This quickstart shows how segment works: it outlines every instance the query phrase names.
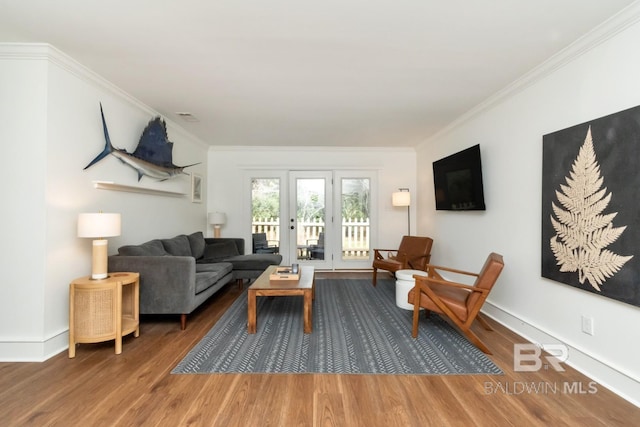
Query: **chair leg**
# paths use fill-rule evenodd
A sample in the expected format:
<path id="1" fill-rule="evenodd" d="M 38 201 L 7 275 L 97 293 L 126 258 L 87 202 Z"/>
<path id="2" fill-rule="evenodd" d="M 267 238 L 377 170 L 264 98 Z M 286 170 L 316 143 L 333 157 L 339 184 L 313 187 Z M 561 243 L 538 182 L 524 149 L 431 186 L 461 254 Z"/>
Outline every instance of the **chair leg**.
<path id="1" fill-rule="evenodd" d="M 491 352 L 486 345 L 470 330 L 472 322 L 469 324 L 464 323 L 452 313 L 448 314 L 446 313 L 441 314 L 444 316 L 454 324 L 455 324 L 460 331 L 477 347 L 486 354 L 491 355 Z M 476 319 L 478 318 L 476 315 Z M 485 320 L 483 319 L 481 322 Z"/>
<path id="2" fill-rule="evenodd" d="M 373 276 L 372 281 L 374 288 L 377 284 L 377 268 L 373 268 Z"/>
<path id="3" fill-rule="evenodd" d="M 492 353 L 480 339 L 469 329 L 464 329 L 466 330 L 461 330 L 470 341 L 477 347 L 486 354 L 491 355 L 492 355 Z"/>
<path id="4" fill-rule="evenodd" d="M 478 313 L 476 317 L 476 320 L 482 325 L 484 329 L 489 331 L 493 331 L 492 327 L 488 324 L 486 320 L 482 317 L 480 313 Z"/>
<path id="5" fill-rule="evenodd" d="M 413 319 L 412 336 L 413 338 L 417 338 L 418 334 L 419 317 L 420 313 L 420 307 L 419 303 L 414 303 Z M 414 301 L 416 297 L 417 296 L 414 296 Z"/>

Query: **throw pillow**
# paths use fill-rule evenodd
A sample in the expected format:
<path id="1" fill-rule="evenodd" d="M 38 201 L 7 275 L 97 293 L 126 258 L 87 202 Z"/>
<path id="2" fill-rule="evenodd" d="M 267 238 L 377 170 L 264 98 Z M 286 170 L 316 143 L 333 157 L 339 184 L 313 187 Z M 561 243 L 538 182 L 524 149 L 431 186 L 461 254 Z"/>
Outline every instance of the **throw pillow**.
<path id="1" fill-rule="evenodd" d="M 237 247 L 233 241 L 223 242 L 210 244 L 205 246 L 204 251 L 203 258 L 209 261 L 220 261 L 226 259 L 230 257 L 239 255 Z"/>
<path id="2" fill-rule="evenodd" d="M 203 256 L 205 247 L 206 245 L 203 234 L 202 232 L 196 232 L 187 236 L 188 238 L 191 249 L 191 253 L 197 260 Z"/>
<path id="3" fill-rule="evenodd" d="M 170 239 L 162 239 L 161 241 L 166 251 L 170 254 L 174 256 L 192 256 L 191 249 L 188 239 L 186 235 L 179 235 L 175 237 Z"/>
<path id="4" fill-rule="evenodd" d="M 128 245 L 120 247 L 118 250 L 119 255 L 126 256 L 163 256 L 167 254 L 162 244 L 159 240 L 154 240 L 147 242 L 140 245 Z"/>

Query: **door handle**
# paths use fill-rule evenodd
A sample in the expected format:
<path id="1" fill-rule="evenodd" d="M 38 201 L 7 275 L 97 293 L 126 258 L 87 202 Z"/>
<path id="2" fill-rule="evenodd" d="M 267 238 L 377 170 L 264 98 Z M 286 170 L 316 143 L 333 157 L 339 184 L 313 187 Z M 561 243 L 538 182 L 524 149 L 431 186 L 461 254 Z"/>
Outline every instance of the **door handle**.
<path id="1" fill-rule="evenodd" d="M 290 227 L 291 231 L 292 230 L 296 227 L 292 225 Z"/>

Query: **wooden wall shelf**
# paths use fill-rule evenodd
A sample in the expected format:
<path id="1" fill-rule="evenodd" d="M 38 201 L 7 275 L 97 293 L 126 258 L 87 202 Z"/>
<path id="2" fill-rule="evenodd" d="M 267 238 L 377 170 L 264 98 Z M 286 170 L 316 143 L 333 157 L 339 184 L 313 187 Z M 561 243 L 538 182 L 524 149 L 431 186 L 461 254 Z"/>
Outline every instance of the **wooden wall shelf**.
<path id="1" fill-rule="evenodd" d="M 187 194 L 176 192 L 142 187 L 119 184 L 113 182 L 103 181 L 94 181 L 94 187 L 98 189 L 129 192 L 146 194 L 167 196 L 174 197 L 182 197 Z"/>

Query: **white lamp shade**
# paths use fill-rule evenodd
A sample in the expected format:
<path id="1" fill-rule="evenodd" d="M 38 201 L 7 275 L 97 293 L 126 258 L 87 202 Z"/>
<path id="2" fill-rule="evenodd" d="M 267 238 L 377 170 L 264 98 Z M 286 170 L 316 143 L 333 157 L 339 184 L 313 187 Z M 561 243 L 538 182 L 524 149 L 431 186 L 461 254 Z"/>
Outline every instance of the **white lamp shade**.
<path id="1" fill-rule="evenodd" d="M 410 206 L 410 192 L 406 191 L 398 191 L 400 192 L 396 192 L 392 193 L 392 205 L 395 206 Z"/>
<path id="2" fill-rule="evenodd" d="M 216 225 L 221 225 L 226 223 L 226 215 L 225 213 L 217 212 L 213 212 L 208 214 L 208 220 L 209 224 Z"/>
<path id="3" fill-rule="evenodd" d="M 78 217 L 78 222 L 77 231 L 78 237 L 91 238 L 99 238 L 117 236 L 121 235 L 121 214 L 117 213 L 81 213 Z"/>

